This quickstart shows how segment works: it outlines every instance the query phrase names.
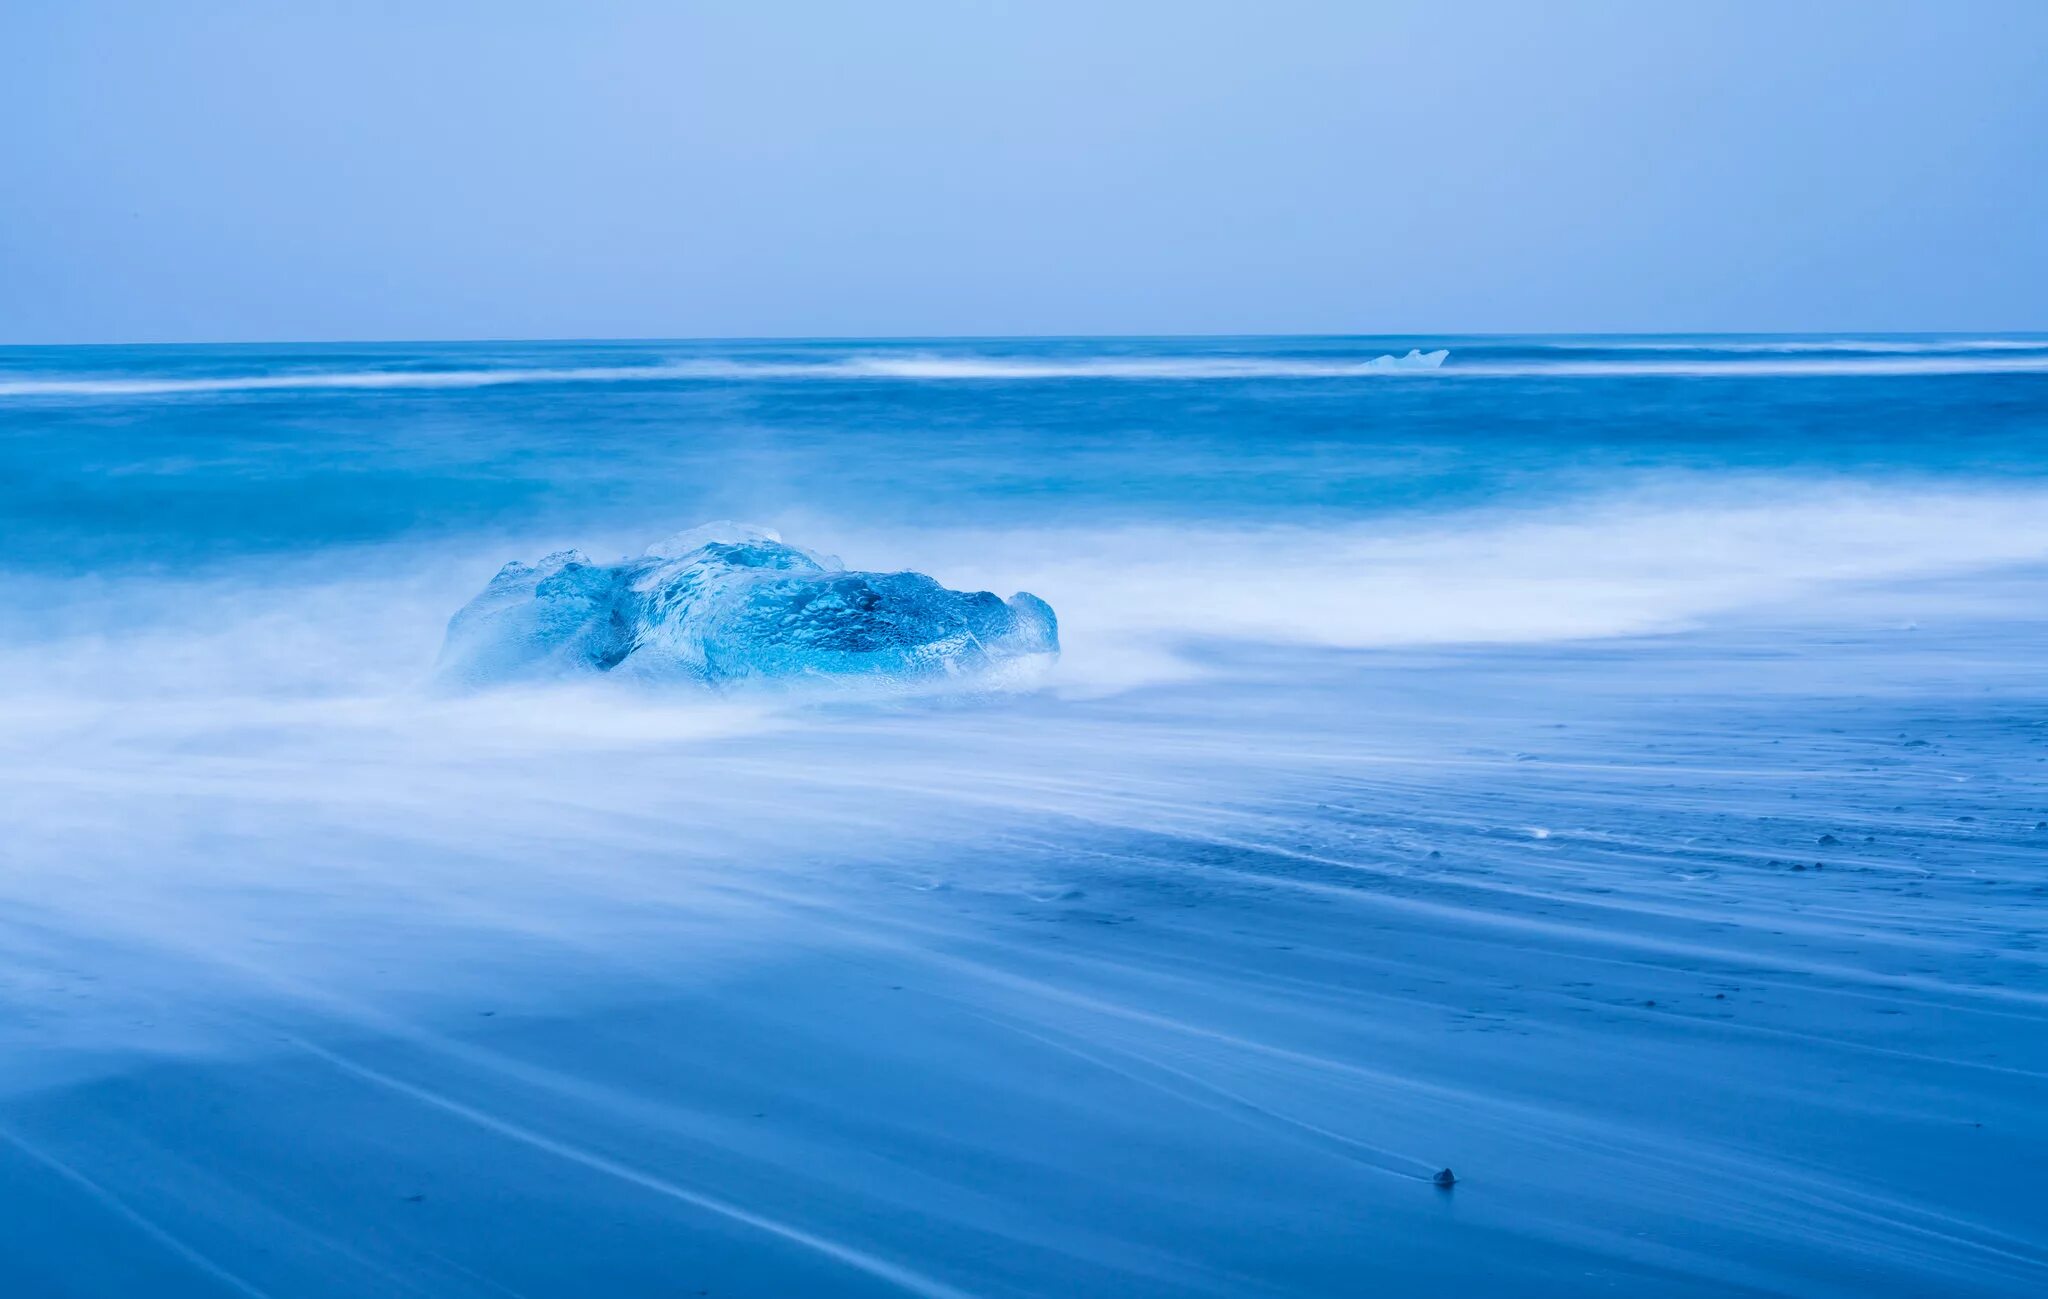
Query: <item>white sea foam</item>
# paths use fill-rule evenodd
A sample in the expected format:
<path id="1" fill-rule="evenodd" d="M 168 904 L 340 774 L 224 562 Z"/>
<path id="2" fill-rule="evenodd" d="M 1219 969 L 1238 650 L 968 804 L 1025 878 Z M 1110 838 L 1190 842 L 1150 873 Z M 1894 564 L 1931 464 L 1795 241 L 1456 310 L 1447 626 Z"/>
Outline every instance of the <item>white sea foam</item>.
<path id="1" fill-rule="evenodd" d="M 1843 336 L 1834 338 L 1738 339 L 1711 337 L 1696 338 L 1614 339 L 1602 338 L 1533 340 L 1527 345 L 1549 349 L 1566 350 L 1788 354 L 1812 353 L 1837 354 L 1930 354 L 2011 351 L 2048 352 L 2048 336 L 1964 338 L 1896 339 Z"/>
<path id="2" fill-rule="evenodd" d="M 1669 360 L 1597 359 L 1463 364 L 1448 372 L 1466 378 L 1521 377 L 1595 378 L 1624 377 L 1862 377 L 2048 373 L 2048 350 L 2037 354 L 2009 355 L 1849 355 L 1673 359 Z"/>
<path id="3" fill-rule="evenodd" d="M 0 381 L 0 397 L 125 397 L 239 392 L 294 391 L 329 389 L 409 389 L 472 388 L 514 384 L 647 382 L 711 376 L 711 372 L 694 365 L 643 365 L 606 367 L 508 368 L 423 371 L 315 371 L 180 378 L 127 377 L 106 379 L 72 376 L 56 376 Z"/>
<path id="4" fill-rule="evenodd" d="M 1054 679 L 1092 687 L 1137 684 L 1180 674 L 1179 647 L 1207 640 L 1357 648 L 1459 643 L 1531 643 L 1684 630 L 1728 614 L 1798 601 L 1804 617 L 1824 617 L 1830 601 L 1874 585 L 2048 561 L 2048 490 L 2027 487 L 1875 486 L 1768 478 L 1739 481 L 1663 477 L 1650 485 L 1538 508 L 1494 509 L 1323 526 L 1300 524 L 986 529 L 884 528 L 823 514 L 773 518 L 783 531 L 881 569 L 918 569 L 960 589 L 1033 590 L 1056 609 L 1067 654 Z M 0 646 L 0 666 L 22 687 L 12 706 L 28 706 L 39 691 L 126 699 L 195 693 L 324 697 L 405 693 L 424 678 L 448 617 L 507 556 L 505 541 L 380 550 L 204 579 L 137 578 L 93 587 L 104 609 L 59 590 L 44 594 L 75 605 L 50 636 Z"/>
<path id="5" fill-rule="evenodd" d="M 628 366 L 474 368 L 427 371 L 323 371 L 182 378 L 51 376 L 0 381 L 0 397 L 113 397 L 333 389 L 415 389 L 474 388 L 506 385 L 800 379 L 1008 380 L 1069 379 L 1182 380 L 1245 378 L 1334 378 L 1436 371 L 1449 354 L 1441 350 L 1352 361 L 1325 361 L 1191 356 L 1114 358 L 1034 359 L 954 355 L 862 355 L 824 361 L 703 359 Z"/>
<path id="6" fill-rule="evenodd" d="M 1050 601 L 1061 617 L 1068 676 L 1121 676 L 1137 660 L 1159 665 L 1174 646 L 1204 638 L 1354 648 L 1454 643 L 1531 643 L 1679 631 L 1723 616 L 1797 601 L 1805 617 L 1826 617 L 1830 602 L 1878 584 L 2048 561 L 2048 491 L 2036 488 L 1923 488 L 1811 483 L 1769 478 L 1713 482 L 1666 478 L 1653 486 L 1538 509 L 1479 510 L 1404 522 L 1386 520 L 1333 527 L 1281 523 L 1263 527 L 871 534 L 810 520 L 800 524 L 833 544 L 967 586 L 1021 584 Z"/>
<path id="7" fill-rule="evenodd" d="M 0 379 L 0 398 L 124 399 L 137 397 L 332 390 L 436 390 L 524 385 L 776 381 L 1050 381 L 1054 380 L 1195 381 L 1376 378 L 1422 374 L 1467 378 L 1786 377 L 1959 375 L 2048 373 L 2048 342 L 1985 339 L 1966 343 L 1895 343 L 1846 341 L 1773 343 L 1628 341 L 1538 345 L 1559 348 L 1581 346 L 1645 355 L 1579 359 L 1467 360 L 1448 364 L 1448 349 L 1382 355 L 1368 360 L 1201 355 L 1059 358 L 948 354 L 868 354 L 814 361 L 707 358 L 624 366 L 508 367 L 435 370 L 341 370 L 174 378 L 49 375 Z M 1682 351 L 1704 355 L 1664 357 Z"/>
<path id="8" fill-rule="evenodd" d="M 1171 357 L 1090 358 L 1073 360 L 948 356 L 858 358 L 828 369 L 830 373 L 918 379 L 1209 379 L 1298 377 L 1345 377 L 1439 370 L 1450 353 L 1445 349 L 1423 352 L 1415 348 L 1403 355 L 1384 354 L 1368 361 L 1338 361 L 1189 356 Z"/>

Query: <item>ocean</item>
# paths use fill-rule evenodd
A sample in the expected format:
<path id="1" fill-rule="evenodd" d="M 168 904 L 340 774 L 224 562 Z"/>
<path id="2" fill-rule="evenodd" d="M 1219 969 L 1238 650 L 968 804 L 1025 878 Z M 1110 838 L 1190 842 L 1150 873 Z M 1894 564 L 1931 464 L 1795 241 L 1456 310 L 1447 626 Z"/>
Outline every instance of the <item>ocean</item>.
<path id="1" fill-rule="evenodd" d="M 0 1294 L 31 1296 L 1318 1296 L 1445 1288 L 1484 1295 L 2028 1296 L 2048 1279 L 2048 609 L 2048 336 L 982 339 L 160 346 L 0 349 L 0 1150 Z M 446 620 L 504 564 L 573 546 L 604 560 L 716 519 L 756 525 L 859 569 L 922 571 L 955 588 L 1042 596 L 1059 615 L 1061 661 L 1029 684 L 894 692 L 815 682 L 717 690 L 588 680 L 458 693 L 433 677 Z"/>

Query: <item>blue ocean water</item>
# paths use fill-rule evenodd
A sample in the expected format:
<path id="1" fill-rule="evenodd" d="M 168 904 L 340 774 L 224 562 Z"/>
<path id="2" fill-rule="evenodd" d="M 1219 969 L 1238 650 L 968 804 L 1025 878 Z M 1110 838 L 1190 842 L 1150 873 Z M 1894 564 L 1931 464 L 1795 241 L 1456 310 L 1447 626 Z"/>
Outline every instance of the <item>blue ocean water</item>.
<path id="1" fill-rule="evenodd" d="M 1441 1286 L 1499 1295 L 2030 1295 L 2048 1280 L 2048 957 L 2048 336 L 506 342 L 0 350 L 0 818 L 1 1293 L 32 1295 L 1329 1295 Z M 504 564 L 575 545 L 604 561 L 722 518 L 759 526 L 864 570 L 917 569 L 959 590 L 1033 591 L 1059 612 L 1062 660 L 1030 683 L 938 694 L 629 688 L 601 680 L 450 696 L 431 681 L 446 620 Z"/>
<path id="2" fill-rule="evenodd" d="M 10 554 L 76 570 L 165 562 L 181 566 L 248 553 L 489 530 L 521 535 L 538 527 L 673 530 L 678 519 L 778 516 L 794 510 L 960 522 L 1338 522 L 1394 512 L 1549 499 L 1663 471 L 1783 473 L 1819 477 L 1987 476 L 2039 480 L 2040 376 L 2048 371 L 2048 336 L 1989 339 L 1469 339 L 1449 338 L 487 344 L 33 348 L 0 351 L 0 537 Z M 1440 371 L 1373 372 L 1374 358 L 1443 346 L 1452 356 Z"/>

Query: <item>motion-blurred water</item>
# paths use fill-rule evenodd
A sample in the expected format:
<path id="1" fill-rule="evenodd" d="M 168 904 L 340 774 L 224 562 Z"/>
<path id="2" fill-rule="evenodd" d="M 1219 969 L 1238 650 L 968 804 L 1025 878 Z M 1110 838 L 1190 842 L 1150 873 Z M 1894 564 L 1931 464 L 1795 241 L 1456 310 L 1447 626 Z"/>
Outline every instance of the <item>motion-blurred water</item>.
<path id="1" fill-rule="evenodd" d="M 0 350 L 0 819 L 0 1291 L 30 1295 L 1331 1295 L 1423 1284 L 1505 1294 L 2029 1295 L 2048 1285 L 2048 977 L 2040 941 L 2048 895 L 2048 337 L 584 343 Z M 445 619 L 502 563 L 574 544 L 602 558 L 718 517 L 761 524 L 861 568 L 915 567 L 956 588 L 1035 591 L 1059 611 L 1066 656 L 1041 691 L 948 699 L 568 688 L 451 697 L 426 688 Z M 1446 347 L 1440 368 L 1374 363 Z"/>

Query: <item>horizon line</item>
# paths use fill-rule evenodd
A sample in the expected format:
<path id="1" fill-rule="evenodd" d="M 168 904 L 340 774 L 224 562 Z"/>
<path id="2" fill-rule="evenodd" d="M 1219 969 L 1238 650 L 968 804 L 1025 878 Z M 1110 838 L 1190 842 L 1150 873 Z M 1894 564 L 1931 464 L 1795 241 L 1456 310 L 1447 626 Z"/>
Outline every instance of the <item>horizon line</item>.
<path id="1" fill-rule="evenodd" d="M 1827 337 L 1850 339 L 1989 339 L 2040 338 L 2048 342 L 2048 329 L 1907 329 L 1701 330 L 1298 332 L 921 333 L 881 334 L 588 335 L 472 336 L 97 340 L 57 342 L 0 342 L 0 350 L 166 347 L 298 347 L 546 344 L 869 343 L 1221 340 L 1321 340 L 1690 339 L 1807 339 Z"/>

